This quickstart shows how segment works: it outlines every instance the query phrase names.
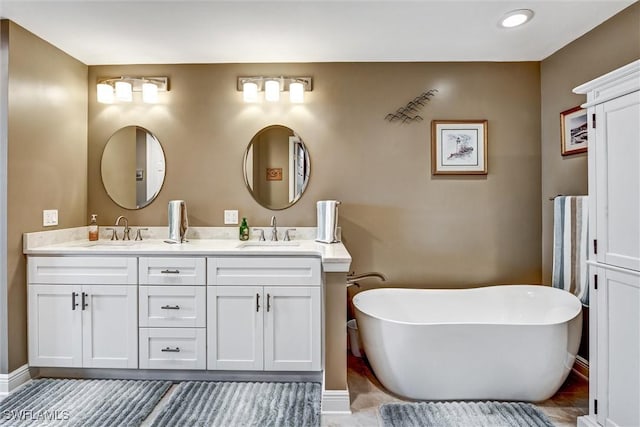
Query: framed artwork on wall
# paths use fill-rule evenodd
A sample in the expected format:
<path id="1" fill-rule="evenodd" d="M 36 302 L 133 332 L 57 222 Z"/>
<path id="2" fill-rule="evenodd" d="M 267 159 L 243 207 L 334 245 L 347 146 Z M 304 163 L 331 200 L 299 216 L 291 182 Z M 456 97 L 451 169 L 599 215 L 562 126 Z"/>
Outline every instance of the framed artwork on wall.
<path id="1" fill-rule="evenodd" d="M 585 109 L 578 106 L 560 113 L 561 131 L 561 153 L 563 156 L 585 152 L 587 151 L 588 146 L 587 113 Z"/>
<path id="2" fill-rule="evenodd" d="M 432 174 L 437 175 L 455 174 L 459 175 L 476 174 L 487 174 L 488 120 L 433 120 L 431 124 L 431 150 Z"/>

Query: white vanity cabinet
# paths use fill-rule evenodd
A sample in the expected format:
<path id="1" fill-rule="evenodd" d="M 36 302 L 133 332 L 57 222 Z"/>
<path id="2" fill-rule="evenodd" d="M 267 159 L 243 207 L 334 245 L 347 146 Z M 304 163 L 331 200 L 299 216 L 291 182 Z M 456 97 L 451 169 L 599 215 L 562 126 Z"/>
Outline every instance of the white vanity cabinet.
<path id="1" fill-rule="evenodd" d="M 139 329 L 140 369 L 206 369 L 206 262 L 204 257 L 139 257 Z"/>
<path id="2" fill-rule="evenodd" d="M 207 369 L 213 370 L 321 371 L 321 268 L 319 259 L 310 257 L 221 257 L 207 259 L 207 336 L 208 346 Z"/>
<path id="3" fill-rule="evenodd" d="M 587 107 L 589 150 L 588 158 L 589 176 L 589 233 L 591 240 L 589 261 L 590 281 L 590 406 L 589 415 L 578 419 L 578 426 L 640 426 L 640 60 L 639 60 L 574 89 L 576 93 L 587 94 Z"/>
<path id="4" fill-rule="evenodd" d="M 30 257 L 28 261 L 28 329 L 29 365 L 36 367 L 136 368 L 138 364 L 137 287 L 137 259 L 129 257 Z"/>

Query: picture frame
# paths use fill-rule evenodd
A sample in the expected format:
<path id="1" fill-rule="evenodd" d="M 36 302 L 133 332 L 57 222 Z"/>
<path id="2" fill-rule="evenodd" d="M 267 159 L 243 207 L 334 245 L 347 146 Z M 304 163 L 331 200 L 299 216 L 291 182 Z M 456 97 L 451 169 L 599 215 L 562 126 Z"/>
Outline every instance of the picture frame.
<path id="1" fill-rule="evenodd" d="M 588 149 L 588 140 L 587 111 L 583 107 L 577 106 L 560 113 L 561 133 L 561 155 L 564 156 L 586 152 Z"/>
<path id="2" fill-rule="evenodd" d="M 488 171 L 487 159 L 488 147 L 488 120 L 432 120 L 431 125 L 431 158 L 433 175 L 486 175 Z"/>

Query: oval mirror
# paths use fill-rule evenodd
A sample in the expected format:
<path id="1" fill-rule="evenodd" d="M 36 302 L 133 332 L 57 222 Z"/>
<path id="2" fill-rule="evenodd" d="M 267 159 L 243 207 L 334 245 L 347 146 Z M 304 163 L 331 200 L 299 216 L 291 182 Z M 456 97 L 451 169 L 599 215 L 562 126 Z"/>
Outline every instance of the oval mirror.
<path id="1" fill-rule="evenodd" d="M 308 151 L 299 135 L 289 128 L 281 125 L 272 125 L 261 130 L 252 138 L 245 152 L 243 165 L 245 182 L 249 191 L 255 200 L 264 207 L 274 210 L 280 210 L 289 207 L 298 201 L 307 187 L 310 174 L 310 161 Z"/>
<path id="2" fill-rule="evenodd" d="M 131 209 L 140 209 L 150 204 L 158 194 L 163 184 L 165 176 L 165 158 L 163 150 L 158 140 L 151 132 L 140 126 L 127 126 L 118 130 L 109 138 L 102 154 L 101 167 L 101 176 L 106 192 L 115 203 L 124 208 Z"/>

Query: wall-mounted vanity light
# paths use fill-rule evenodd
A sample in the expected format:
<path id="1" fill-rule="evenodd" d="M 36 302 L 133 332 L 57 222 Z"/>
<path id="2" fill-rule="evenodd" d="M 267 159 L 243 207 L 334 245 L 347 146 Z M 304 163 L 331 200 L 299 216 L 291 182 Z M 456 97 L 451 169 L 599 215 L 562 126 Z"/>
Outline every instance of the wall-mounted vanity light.
<path id="1" fill-rule="evenodd" d="M 250 77 L 238 77 L 237 82 L 237 90 L 243 92 L 243 101 L 250 103 L 258 102 L 258 93 L 264 91 L 265 94 L 264 99 L 269 102 L 276 102 L 280 100 L 280 92 L 289 91 L 289 101 L 292 103 L 304 103 L 304 92 L 313 90 L 311 77 L 280 76 L 276 77 L 252 76 Z"/>
<path id="2" fill-rule="evenodd" d="M 106 78 L 102 78 L 98 79 L 97 88 L 97 101 L 101 103 L 112 103 L 116 101 L 123 102 L 132 102 L 133 98 L 133 92 L 142 92 L 142 101 L 145 103 L 156 103 L 158 100 L 158 91 L 169 91 L 169 81 L 168 77 L 144 77 L 122 76 L 124 77 Z"/>

